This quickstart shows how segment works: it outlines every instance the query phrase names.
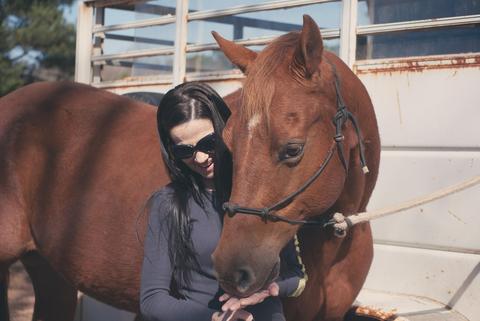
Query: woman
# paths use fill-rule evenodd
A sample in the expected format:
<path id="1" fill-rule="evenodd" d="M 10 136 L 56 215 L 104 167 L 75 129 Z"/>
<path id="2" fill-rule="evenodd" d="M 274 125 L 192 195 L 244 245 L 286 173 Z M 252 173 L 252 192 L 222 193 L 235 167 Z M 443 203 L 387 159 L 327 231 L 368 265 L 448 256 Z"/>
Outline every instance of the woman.
<path id="1" fill-rule="evenodd" d="M 147 320 L 203 321 L 238 320 L 249 320 L 253 318 L 258 321 L 285 320 L 279 296 L 299 295 L 304 285 L 303 265 L 298 259 L 295 246 L 292 241 L 281 253 L 282 267 L 279 279 L 267 288 L 247 298 L 239 299 L 223 293 L 215 277 L 211 254 L 215 248 L 221 233 L 223 212 L 220 208 L 221 204 L 228 199 L 231 185 L 231 158 L 220 136 L 230 113 L 225 103 L 213 89 L 205 84 L 194 82 L 182 84 L 169 91 L 162 99 L 157 114 L 157 122 L 161 143 L 162 155 L 170 175 L 171 183 L 153 195 L 149 202 L 150 218 L 145 241 L 145 255 L 142 269 L 140 302 L 142 316 Z"/>

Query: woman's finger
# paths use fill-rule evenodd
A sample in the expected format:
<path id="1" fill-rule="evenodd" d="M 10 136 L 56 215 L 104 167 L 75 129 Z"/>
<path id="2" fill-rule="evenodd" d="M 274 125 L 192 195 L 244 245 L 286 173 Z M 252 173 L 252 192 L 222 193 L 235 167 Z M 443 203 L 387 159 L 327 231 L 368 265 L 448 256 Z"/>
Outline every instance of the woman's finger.
<path id="1" fill-rule="evenodd" d="M 231 321 L 236 320 L 231 317 L 233 317 L 233 313 L 231 311 L 228 311 L 220 313 L 218 320 L 221 321 Z"/>
<path id="2" fill-rule="evenodd" d="M 268 290 L 271 296 L 278 296 L 279 294 L 279 287 L 277 283 L 275 282 L 274 282 L 269 285 Z"/>
<path id="3" fill-rule="evenodd" d="M 253 321 L 253 315 L 250 313 L 244 310 L 238 310 L 233 313 L 232 314 L 228 320 L 229 321 L 231 320 L 232 321 L 240 320 L 245 321 Z"/>
<path id="4" fill-rule="evenodd" d="M 211 321 L 226 321 L 230 317 L 232 313 L 231 311 L 226 311 L 228 312 L 215 312 L 212 316 L 212 317 Z"/>
<path id="5" fill-rule="evenodd" d="M 227 293 L 225 293 L 219 297 L 219 301 L 222 302 L 227 300 L 232 297 Z"/>
<path id="6" fill-rule="evenodd" d="M 241 305 L 240 300 L 234 297 L 232 297 L 226 301 L 223 305 L 222 307 L 222 311 L 233 311 L 237 310 L 241 308 Z"/>
<path id="7" fill-rule="evenodd" d="M 269 292 L 267 291 L 262 291 L 254 294 L 249 297 L 241 299 L 240 298 L 240 303 L 242 307 L 242 308 L 246 306 L 253 305 L 263 302 L 266 297 L 270 296 Z"/>

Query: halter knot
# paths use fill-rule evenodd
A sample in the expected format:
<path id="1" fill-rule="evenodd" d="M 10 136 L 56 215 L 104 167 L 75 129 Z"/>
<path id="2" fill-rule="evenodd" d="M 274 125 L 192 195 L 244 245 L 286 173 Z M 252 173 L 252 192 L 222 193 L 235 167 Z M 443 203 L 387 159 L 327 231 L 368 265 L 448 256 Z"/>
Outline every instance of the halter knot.
<path id="1" fill-rule="evenodd" d="M 267 223 L 269 216 L 269 210 L 270 212 L 269 208 L 264 208 L 262 209 L 261 210 L 261 218 L 264 223 Z"/>
<path id="2" fill-rule="evenodd" d="M 228 213 L 226 214 L 230 217 L 232 217 L 236 214 L 238 207 L 237 205 L 227 202 L 226 202 L 222 204 L 222 209 Z"/>
<path id="3" fill-rule="evenodd" d="M 337 111 L 334 117 L 334 121 L 335 125 L 342 125 L 348 120 L 349 116 L 349 111 L 348 111 L 346 106 L 344 105 L 337 109 Z"/>

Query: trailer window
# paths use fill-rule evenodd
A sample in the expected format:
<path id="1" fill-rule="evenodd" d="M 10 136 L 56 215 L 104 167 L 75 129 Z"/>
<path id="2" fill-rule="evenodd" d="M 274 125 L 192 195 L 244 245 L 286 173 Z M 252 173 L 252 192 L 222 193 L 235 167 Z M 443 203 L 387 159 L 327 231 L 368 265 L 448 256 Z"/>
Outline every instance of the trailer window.
<path id="1" fill-rule="evenodd" d="M 480 14 L 480 1 L 476 0 L 399 0 L 395 1 L 389 0 L 359 0 L 358 9 L 358 25 L 363 25 L 389 23 L 401 22 L 415 20 L 433 19 Z"/>
<path id="2" fill-rule="evenodd" d="M 249 43 L 253 42 L 253 50 L 260 50 L 270 41 L 278 36 L 294 30 L 302 30 L 302 15 L 308 12 L 317 23 L 324 34 L 324 44 L 327 49 L 339 53 L 339 33 L 342 5 L 341 1 L 333 1 L 316 4 L 304 5 L 274 9 L 263 7 L 258 11 L 240 13 L 233 15 L 223 14 L 221 10 L 216 10 L 218 14 L 212 17 L 198 19 L 195 17 L 203 12 L 196 9 L 212 8 L 213 2 L 219 5 L 215 9 L 226 6 L 218 1 L 208 2 L 208 6 L 205 2 L 193 1 L 189 5 L 190 18 L 188 23 L 187 42 L 187 72 L 212 72 L 233 69 L 232 65 L 221 52 L 208 48 L 204 50 L 195 50 L 195 47 L 215 43 L 210 31 L 215 30 L 227 39 Z M 236 0 L 243 5 L 248 5 L 245 1 Z M 224 1 L 233 5 L 236 1 Z M 260 2 L 254 2 L 257 6 Z"/>
<path id="3" fill-rule="evenodd" d="M 171 76 L 173 68 L 173 57 L 175 38 L 175 22 L 176 2 L 172 0 L 155 0 L 136 2 L 128 1 L 122 2 L 118 1 L 106 6 L 101 2 L 95 3 L 93 37 L 92 59 L 93 71 L 93 82 L 108 82 L 120 80 L 129 80 L 133 78 L 153 76 Z"/>
<path id="4" fill-rule="evenodd" d="M 258 37 L 281 35 L 294 30 L 302 30 L 302 15 L 308 12 L 317 23 L 321 29 L 326 29 L 339 28 L 341 13 L 341 2 L 332 2 L 306 6 L 265 11 L 251 12 L 229 16 L 224 16 L 207 19 L 197 20 L 189 22 L 188 29 L 188 41 L 194 43 L 204 43 L 213 41 L 210 31 L 214 30 L 218 32 L 228 39 L 248 39 Z"/>
<path id="5" fill-rule="evenodd" d="M 357 59 L 369 59 L 388 58 L 418 56 L 454 54 L 461 53 L 471 53 L 480 51 L 480 25 L 468 25 L 466 26 L 404 32 L 398 32 L 376 35 L 358 36 L 357 41 Z"/>
<path id="6" fill-rule="evenodd" d="M 173 56 L 163 56 L 144 57 L 133 59 L 109 60 L 101 63 L 100 76 L 102 81 L 107 81 L 126 80 L 133 77 L 142 77 L 164 75 L 172 75 Z"/>
<path id="7" fill-rule="evenodd" d="M 124 3 L 116 3 L 104 8 L 105 16 L 104 25 L 114 25 L 129 22 L 139 21 L 173 15 L 174 17 L 176 10 L 176 1 L 172 0 L 155 0 L 151 1 L 137 1 L 139 2 L 128 1 Z"/>
<path id="8" fill-rule="evenodd" d="M 109 31 L 104 33 L 103 54 L 113 54 L 145 49 L 162 48 L 174 47 L 175 24 L 155 26 L 141 28 L 132 28 L 130 29 Z"/>
<path id="9" fill-rule="evenodd" d="M 358 6 L 358 18 L 356 59 L 369 59 L 437 55 L 480 52 L 480 1 L 476 0 L 401 0 L 397 1 L 385 0 L 360 0 Z"/>

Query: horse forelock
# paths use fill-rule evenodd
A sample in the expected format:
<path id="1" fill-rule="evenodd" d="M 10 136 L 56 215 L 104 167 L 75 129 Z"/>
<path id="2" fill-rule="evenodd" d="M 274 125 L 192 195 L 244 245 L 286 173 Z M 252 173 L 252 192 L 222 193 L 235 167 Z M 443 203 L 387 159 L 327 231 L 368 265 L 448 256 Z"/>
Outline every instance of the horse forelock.
<path id="1" fill-rule="evenodd" d="M 249 129 L 251 129 L 259 124 L 260 120 L 264 120 L 264 125 L 268 127 L 270 111 L 269 108 L 271 104 L 275 90 L 275 83 L 273 77 L 273 72 L 278 69 L 281 65 L 285 63 L 285 59 L 289 51 L 297 45 L 299 38 L 299 32 L 291 32 L 278 38 L 268 45 L 258 56 L 253 66 L 249 70 L 242 91 L 243 105 L 241 109 L 241 119 L 248 124 Z"/>

